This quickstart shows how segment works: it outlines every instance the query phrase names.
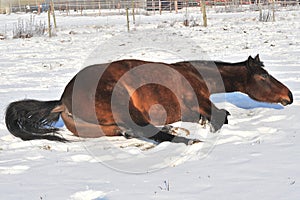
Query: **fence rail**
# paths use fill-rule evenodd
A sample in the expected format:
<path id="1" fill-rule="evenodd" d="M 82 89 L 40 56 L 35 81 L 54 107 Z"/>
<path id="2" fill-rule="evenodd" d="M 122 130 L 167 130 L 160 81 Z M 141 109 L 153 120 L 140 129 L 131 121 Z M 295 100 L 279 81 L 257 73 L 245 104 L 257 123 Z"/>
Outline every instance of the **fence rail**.
<path id="1" fill-rule="evenodd" d="M 53 3 L 56 10 L 64 11 L 69 10 L 73 10 L 77 11 L 79 10 L 102 9 L 118 9 L 131 8 L 133 7 L 150 11 L 151 10 L 173 10 L 176 8 L 181 9 L 185 7 L 195 7 L 200 6 L 202 0 L 53 0 Z M 0 0 L 0 13 L 13 12 L 41 12 L 45 11 L 49 8 L 50 0 Z M 205 3 L 210 6 L 239 6 L 247 4 L 268 4 L 273 3 L 273 0 L 206 0 Z M 300 4 L 300 0 L 274 0 L 276 4 L 283 6 L 287 6 L 291 5 L 295 6 Z"/>

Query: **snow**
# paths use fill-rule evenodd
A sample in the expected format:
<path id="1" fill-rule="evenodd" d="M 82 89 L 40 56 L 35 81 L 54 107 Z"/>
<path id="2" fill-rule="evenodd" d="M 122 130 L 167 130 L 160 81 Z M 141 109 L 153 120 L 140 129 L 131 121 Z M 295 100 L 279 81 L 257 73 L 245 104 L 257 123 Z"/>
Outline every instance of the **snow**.
<path id="1" fill-rule="evenodd" d="M 299 199 L 300 195 L 300 139 L 299 135 L 300 81 L 300 11 L 280 9 L 276 13 L 276 21 L 263 23 L 258 21 L 259 12 L 215 13 L 212 9 L 208 13 L 208 27 L 197 26 L 191 27 L 183 27 L 184 13 L 175 14 L 166 12 L 161 15 L 136 15 L 136 25 L 131 24 L 131 31 L 127 32 L 126 17 L 121 15 L 89 16 L 67 16 L 57 13 L 58 26 L 55 37 L 50 38 L 46 36 L 27 39 L 11 39 L 13 23 L 17 22 L 19 18 L 29 20 L 30 14 L 0 15 L 0 33 L 7 32 L 8 38 L 0 41 L 0 130 L 0 185 L 1 199 L 69 199 L 73 200 L 86 199 L 108 200 L 115 199 L 252 199 Z M 270 73 L 290 88 L 294 96 L 294 104 L 283 108 L 257 104 L 238 94 L 215 100 L 217 106 L 228 110 L 231 114 L 228 125 L 224 125 L 220 132 L 212 133 L 206 128 L 196 124 L 179 122 L 175 124 L 189 129 L 191 133 L 188 137 L 201 139 L 206 142 L 188 146 L 166 142 L 157 145 L 149 141 L 142 141 L 135 139 L 127 140 L 121 137 L 89 139 L 74 138 L 69 131 L 63 128 L 62 133 L 74 141 L 70 143 L 60 143 L 48 141 L 23 141 L 11 135 L 5 127 L 4 116 L 6 106 L 12 101 L 28 98 L 43 100 L 59 99 L 64 88 L 70 79 L 81 69 L 90 64 L 108 62 L 123 58 L 133 58 L 156 61 L 173 62 L 181 60 L 207 59 L 234 62 L 245 60 L 249 55 L 254 56 L 258 53 Z M 189 19 L 194 19 L 201 24 L 201 15 L 195 10 L 189 12 Z M 34 19 L 46 21 L 46 14 L 42 14 Z M 237 101 L 238 96 L 243 99 Z"/>

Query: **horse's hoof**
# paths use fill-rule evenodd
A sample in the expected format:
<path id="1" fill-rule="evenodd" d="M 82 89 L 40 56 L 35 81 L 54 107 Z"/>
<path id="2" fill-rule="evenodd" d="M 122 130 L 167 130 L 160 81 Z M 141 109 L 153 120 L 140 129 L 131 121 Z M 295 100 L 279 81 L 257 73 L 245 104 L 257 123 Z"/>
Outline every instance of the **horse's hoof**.
<path id="1" fill-rule="evenodd" d="M 201 140 L 197 139 L 191 139 L 188 141 L 188 145 L 191 145 L 202 142 Z"/>
<path id="2" fill-rule="evenodd" d="M 133 136 L 127 133 L 123 133 L 125 134 L 123 136 L 127 139 L 132 139 L 133 137 Z"/>
<path id="3" fill-rule="evenodd" d="M 125 131 L 120 131 L 120 134 L 124 136 L 123 137 L 127 138 L 125 139 L 130 139 L 134 138 L 134 134 L 132 130 L 130 129 L 129 129 Z"/>
<path id="4" fill-rule="evenodd" d="M 226 115 L 225 118 L 224 124 L 228 124 L 228 116 L 232 115 L 230 113 L 230 112 L 224 109 L 220 109 L 224 112 L 225 112 Z"/>
<path id="5" fill-rule="evenodd" d="M 162 127 L 161 131 L 169 134 L 172 134 L 172 129 L 175 128 L 171 125 L 164 125 L 166 126 Z"/>

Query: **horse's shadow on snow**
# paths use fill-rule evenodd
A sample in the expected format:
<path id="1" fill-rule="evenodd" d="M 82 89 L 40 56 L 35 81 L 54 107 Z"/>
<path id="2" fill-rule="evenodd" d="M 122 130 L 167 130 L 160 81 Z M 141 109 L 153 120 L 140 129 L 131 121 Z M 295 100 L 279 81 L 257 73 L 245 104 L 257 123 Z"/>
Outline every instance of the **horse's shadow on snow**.
<path id="1" fill-rule="evenodd" d="M 285 108 L 282 105 L 278 104 L 276 104 L 261 102 L 256 101 L 250 98 L 249 96 L 239 92 L 235 92 L 231 93 L 226 93 L 214 94 L 210 96 L 211 101 L 215 103 L 222 103 L 227 102 L 232 104 L 236 106 L 237 107 L 244 109 L 264 108 L 281 109 Z"/>

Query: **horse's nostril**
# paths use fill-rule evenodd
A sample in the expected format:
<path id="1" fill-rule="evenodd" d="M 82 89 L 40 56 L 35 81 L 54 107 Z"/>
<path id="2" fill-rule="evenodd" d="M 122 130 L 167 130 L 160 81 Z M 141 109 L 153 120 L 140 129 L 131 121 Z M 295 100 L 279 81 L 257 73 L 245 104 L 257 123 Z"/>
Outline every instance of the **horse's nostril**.
<path id="1" fill-rule="evenodd" d="M 291 92 L 292 91 L 289 91 L 288 96 L 289 97 L 283 97 L 285 98 L 281 99 L 281 102 L 280 103 L 285 106 L 293 103 L 293 96 Z"/>
<path id="2" fill-rule="evenodd" d="M 289 91 L 288 95 L 290 100 L 290 104 L 294 103 L 293 102 L 293 96 L 291 91 Z"/>

